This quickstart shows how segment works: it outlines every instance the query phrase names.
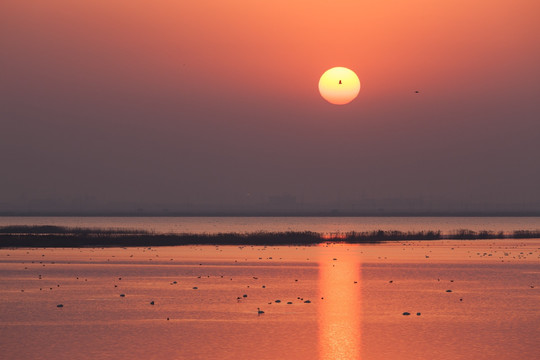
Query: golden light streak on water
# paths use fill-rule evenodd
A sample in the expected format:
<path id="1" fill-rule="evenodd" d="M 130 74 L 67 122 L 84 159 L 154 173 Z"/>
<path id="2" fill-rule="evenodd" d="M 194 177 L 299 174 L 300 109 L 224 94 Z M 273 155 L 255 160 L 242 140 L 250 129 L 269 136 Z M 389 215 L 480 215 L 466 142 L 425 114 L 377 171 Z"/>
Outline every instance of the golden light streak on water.
<path id="1" fill-rule="evenodd" d="M 357 360 L 361 359 L 361 279 L 360 264 L 357 258 L 351 255 L 336 258 L 329 258 L 319 263 L 319 294 L 322 299 L 319 303 L 319 352 L 321 360 L 337 360 L 342 359 Z"/>

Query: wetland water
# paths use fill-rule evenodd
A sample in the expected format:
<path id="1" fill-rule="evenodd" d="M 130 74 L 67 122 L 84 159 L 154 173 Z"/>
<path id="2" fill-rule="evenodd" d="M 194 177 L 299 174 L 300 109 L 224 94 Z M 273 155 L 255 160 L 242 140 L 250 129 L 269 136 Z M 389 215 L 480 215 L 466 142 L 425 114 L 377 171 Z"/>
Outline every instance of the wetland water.
<path id="1" fill-rule="evenodd" d="M 0 249 L 0 346 L 3 359 L 311 359 L 528 359 L 537 357 L 537 340 L 540 334 L 540 240 L 508 240 L 394 242 L 372 245 L 338 245 L 305 247 L 197 246 L 138 248 Z"/>
<path id="2" fill-rule="evenodd" d="M 275 232 L 296 231 L 309 231 L 321 233 L 349 232 L 353 231 L 360 232 L 383 230 L 396 230 L 406 232 L 429 231 L 440 231 L 446 234 L 459 229 L 466 229 L 474 231 L 480 231 L 485 230 L 497 232 L 510 232 L 518 230 L 540 230 L 540 217 L 0 217 L 0 226 L 15 225 L 53 225 L 69 227 L 97 228 L 102 229 L 132 229 L 150 231 L 160 234 L 170 233 L 247 233 L 260 231 Z"/>

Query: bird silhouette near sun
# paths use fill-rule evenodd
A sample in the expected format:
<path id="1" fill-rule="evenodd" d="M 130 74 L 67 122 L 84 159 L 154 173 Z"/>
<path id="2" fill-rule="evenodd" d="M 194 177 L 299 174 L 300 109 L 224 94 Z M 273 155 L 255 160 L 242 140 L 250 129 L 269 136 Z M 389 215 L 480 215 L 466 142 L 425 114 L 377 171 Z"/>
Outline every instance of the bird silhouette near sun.
<path id="1" fill-rule="evenodd" d="M 360 82 L 358 77 L 353 70 L 343 67 L 335 67 L 324 72 L 319 81 L 319 91 L 322 97 L 331 104 L 340 105 L 348 104 L 356 98 L 360 90 Z"/>

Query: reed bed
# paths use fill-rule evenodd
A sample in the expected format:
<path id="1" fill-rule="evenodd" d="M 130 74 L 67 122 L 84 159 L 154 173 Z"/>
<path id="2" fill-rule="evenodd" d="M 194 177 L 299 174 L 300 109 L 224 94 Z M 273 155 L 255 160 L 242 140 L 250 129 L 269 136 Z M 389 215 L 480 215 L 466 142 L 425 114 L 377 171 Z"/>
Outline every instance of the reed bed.
<path id="1" fill-rule="evenodd" d="M 377 243 L 391 241 L 412 241 L 454 239 L 461 240 L 488 239 L 523 239 L 540 238 L 540 230 L 519 230 L 508 233 L 489 231 L 475 231 L 464 229 L 457 230 L 448 234 L 444 234 L 439 231 L 427 231 L 407 232 L 392 230 L 386 231 L 382 230 L 365 232 L 353 232 L 324 234 L 308 231 L 296 232 L 292 231 L 282 232 L 222 233 L 200 233 L 160 234 L 142 230 L 75 228 L 45 225 L 43 226 L 8 226 L 0 227 L 0 247 L 124 247 L 158 246 L 201 245 L 313 245 L 325 243 L 348 243 L 352 244 L 369 243 Z"/>

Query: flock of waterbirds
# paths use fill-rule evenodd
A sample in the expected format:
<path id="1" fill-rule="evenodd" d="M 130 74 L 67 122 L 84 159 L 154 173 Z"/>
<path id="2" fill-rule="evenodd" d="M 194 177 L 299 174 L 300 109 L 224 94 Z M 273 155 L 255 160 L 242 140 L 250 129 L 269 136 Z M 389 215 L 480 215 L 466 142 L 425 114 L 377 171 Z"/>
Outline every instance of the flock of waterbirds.
<path id="1" fill-rule="evenodd" d="M 529 257 L 540 259 L 539 248 L 534 251 L 512 251 L 520 248 L 517 243 L 514 249 L 505 248 L 503 249 L 492 246 L 489 251 L 479 252 L 469 252 L 469 257 L 484 258 L 488 257 L 495 258 L 508 261 L 523 260 Z M 46 254 L 42 254 L 38 258 L 34 258 L 28 262 L 23 261 L 21 265 L 25 265 L 24 269 L 30 271 L 36 268 L 28 266 L 36 265 L 43 267 L 54 265 L 55 261 L 47 261 Z M 297 296 L 296 299 L 284 301 L 280 299 L 268 299 L 267 305 L 275 305 L 284 304 L 291 305 L 295 303 L 311 304 L 312 300 L 305 298 L 305 296 Z M 260 289 L 267 289 L 267 285 L 261 283 L 265 280 L 260 276 L 252 276 L 247 287 L 253 286 L 253 281 L 260 281 Z M 249 303 L 249 293 L 244 293 L 236 297 L 237 303 Z M 254 304 L 257 310 L 253 312 L 260 316 L 269 310 L 267 309 L 262 309 L 260 305 Z M 59 282 L 56 286 L 40 286 L 38 291 L 42 291 L 46 288 L 51 291 L 62 286 Z M 408 316 L 414 313 L 419 317 L 423 314 L 419 311 L 403 311 L 402 316 Z M 122 281 L 122 277 L 118 277 L 114 279 L 114 289 L 120 290 L 119 286 Z M 45 282 L 44 274 L 46 274 L 45 268 L 37 274 L 38 280 Z M 156 299 L 146 300 L 150 306 L 154 306 L 160 302 Z M 427 253 L 424 255 L 425 259 L 430 259 L 430 251 L 428 246 L 423 249 Z M 57 309 L 61 309 L 68 305 L 63 302 L 56 304 Z M 210 275 L 203 275 L 193 276 L 197 279 L 210 278 Z M 130 295 L 125 292 L 119 292 L 117 296 L 123 298 Z M 271 257 L 258 257 L 259 260 L 269 261 L 274 259 Z M 87 277 L 81 277 L 77 276 L 75 280 L 82 281 L 88 281 Z M 179 281 L 175 280 L 169 284 L 178 286 L 182 284 Z M 201 285 L 191 286 L 191 290 L 199 290 Z M 33 255 L 38 253 L 40 249 L 31 249 Z M 143 252 L 152 251 L 152 248 L 142 248 Z M 454 289 L 450 289 L 443 290 L 447 293 L 453 293 Z M 395 280 L 387 280 L 388 284 L 396 284 Z M 235 259 L 233 263 L 238 264 L 242 259 Z M 463 297 L 459 296 L 457 301 L 462 302 L 464 301 Z M 228 279 L 226 275 L 220 275 L 219 278 L 224 279 Z M 358 281 L 354 281 L 350 286 L 357 286 Z M 535 289 L 535 284 L 529 284 L 530 289 Z M 7 257 L 11 256 L 9 250 L 5 250 Z M 153 262 L 156 258 L 148 258 L 148 262 Z M 321 296 L 317 301 L 324 301 L 324 296 Z M 199 263 L 200 269 L 204 269 L 203 263 Z M 215 250 L 221 251 L 220 247 L 216 245 Z M 300 279 L 290 279 L 297 283 Z M 450 279 L 448 283 L 454 283 L 454 279 Z M 440 282 L 442 278 L 437 278 L 436 281 Z M 127 251 L 129 249 L 133 250 L 133 248 L 123 248 Z M 403 250 L 407 249 L 405 242 Z M 332 261 L 337 261 L 337 258 L 333 258 Z M 20 290 L 25 293 L 25 288 Z M 386 260 L 379 257 L 378 260 Z M 305 261 L 311 261 L 308 257 Z M 30 249 L 26 254 L 30 254 Z M 134 258 L 131 253 L 130 258 Z M 171 257 L 170 261 L 175 261 Z M 229 281 L 234 280 L 229 277 Z M 165 319 L 170 320 L 170 316 Z M 245 248 L 240 246 L 239 249 Z M 454 250 L 453 246 L 450 251 Z M 107 261 L 109 263 L 110 257 Z"/>

